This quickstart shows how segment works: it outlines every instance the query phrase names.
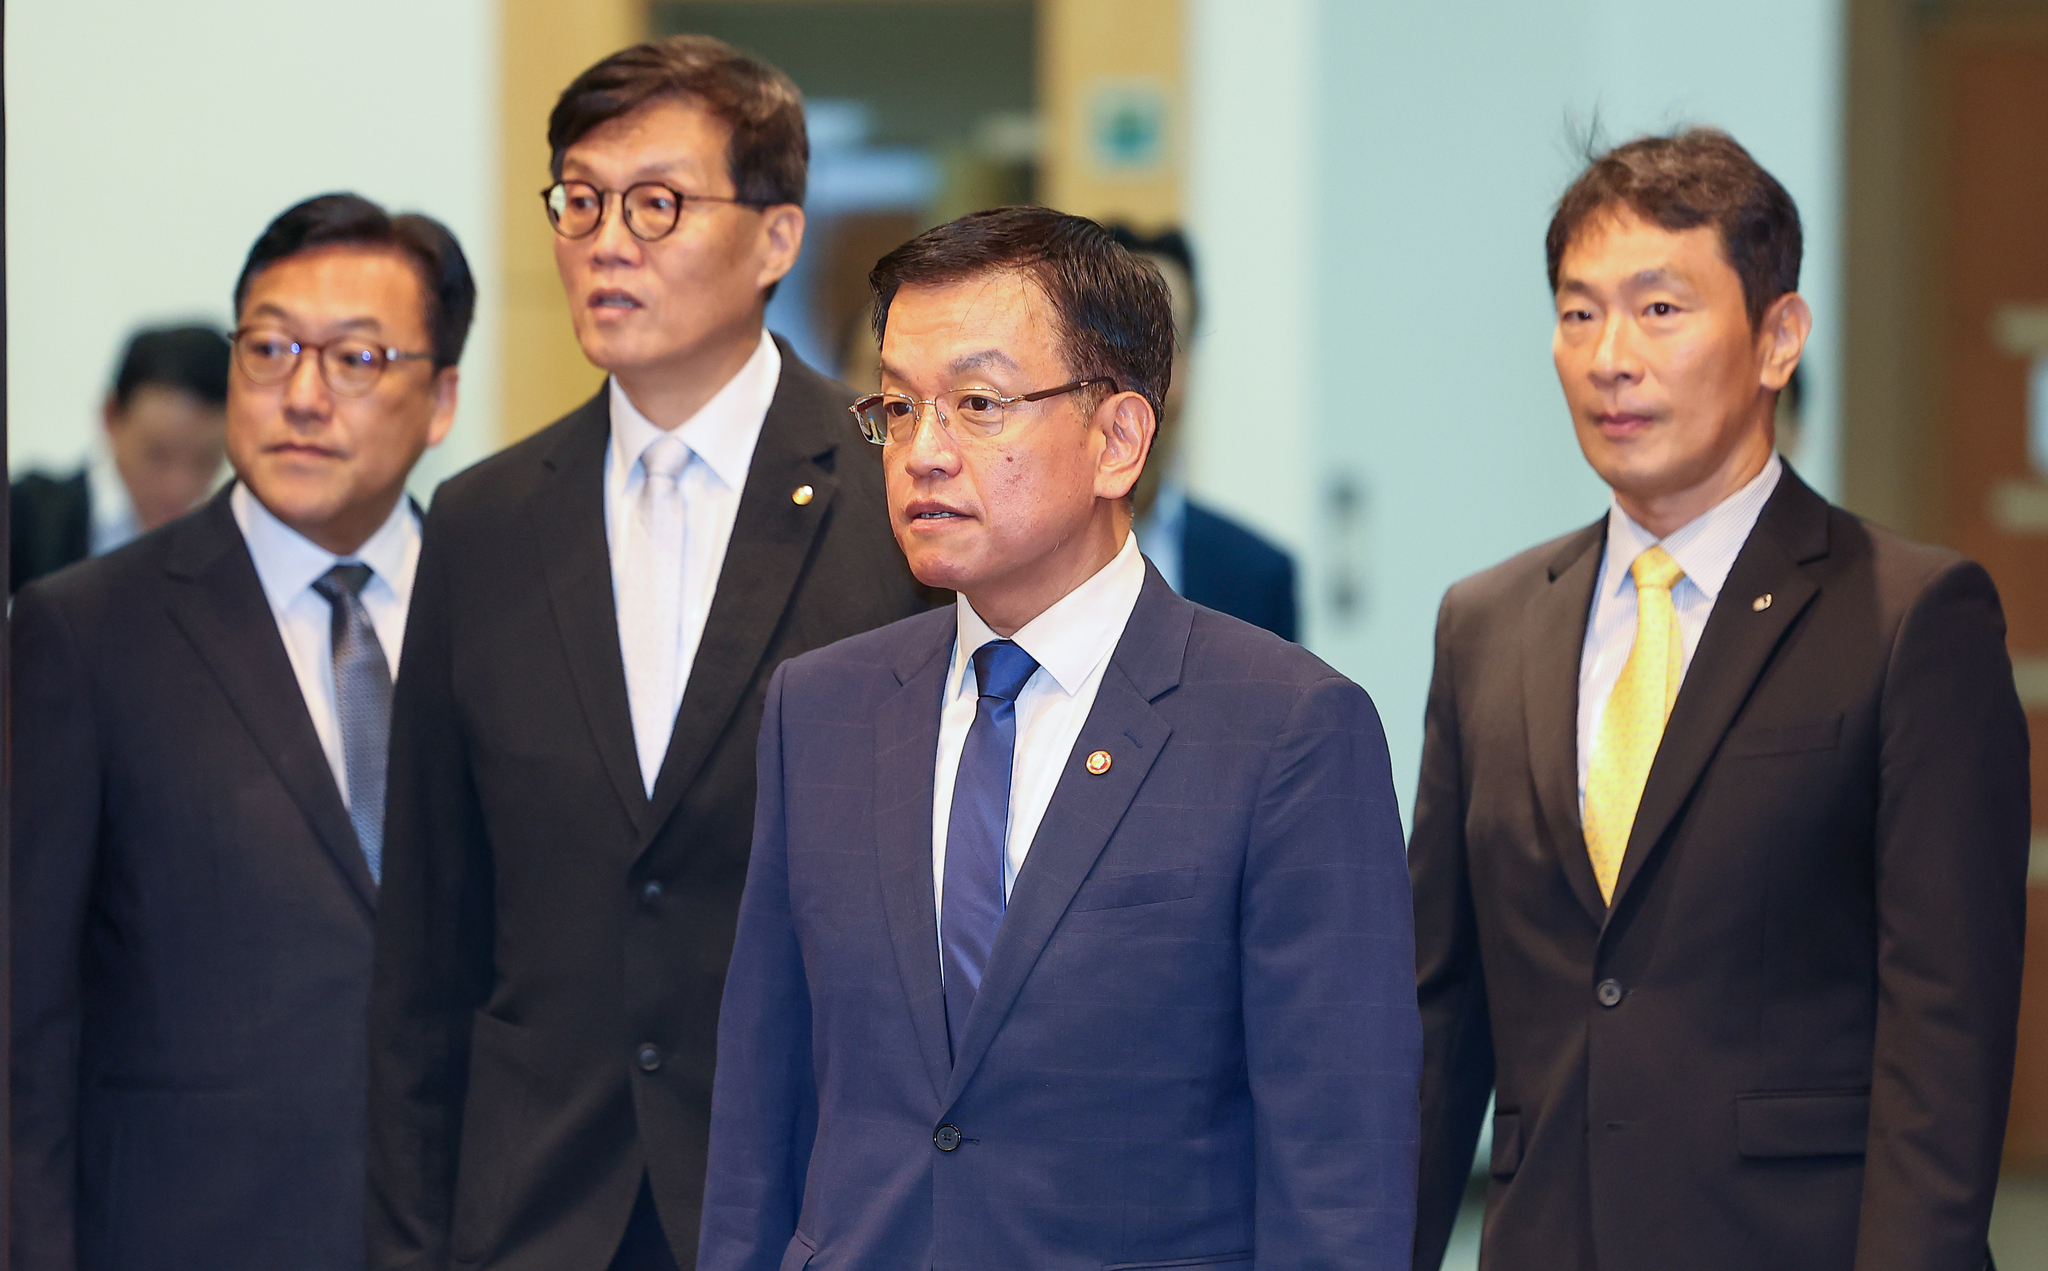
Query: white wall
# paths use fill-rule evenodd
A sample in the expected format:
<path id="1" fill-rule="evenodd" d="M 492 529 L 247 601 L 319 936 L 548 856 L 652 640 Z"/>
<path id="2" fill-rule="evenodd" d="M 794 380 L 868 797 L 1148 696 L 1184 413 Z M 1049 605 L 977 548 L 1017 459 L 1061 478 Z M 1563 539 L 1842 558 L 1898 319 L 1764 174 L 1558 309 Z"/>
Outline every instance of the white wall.
<path id="1" fill-rule="evenodd" d="M 486 0 L 358 0 L 346 6 L 213 0 L 201 7 L 151 0 L 13 0 L 6 9 L 9 466 L 71 466 L 82 455 L 125 336 L 135 325 L 195 317 L 229 325 L 231 288 L 248 248 L 270 219 L 305 196 L 352 189 L 393 209 L 426 211 L 456 232 L 482 287 L 497 277 L 496 6 Z M 497 447 L 497 309 L 486 293 L 465 354 L 459 420 L 449 440 L 423 462 L 414 483 L 419 489 Z"/>
<path id="2" fill-rule="evenodd" d="M 1695 122 L 1727 127 L 1792 191 L 1808 236 L 1802 286 L 1818 319 L 1807 359 L 1809 404 L 1799 469 L 1825 493 L 1835 486 L 1839 286 L 1839 0 L 1728 0 L 1712 7 L 1640 0 L 1469 0 L 1430 6 L 1343 0 L 1190 0 L 1194 111 L 1191 213 L 1213 317 L 1198 353 L 1189 443 L 1194 488 L 1295 548 L 1303 565 L 1307 642 L 1373 693 L 1388 729 L 1405 815 L 1413 795 L 1437 603 L 1451 581 L 1599 516 L 1606 492 L 1580 458 L 1549 359 L 1551 315 L 1541 243 L 1553 203 L 1582 163 L 1572 135 L 1597 115 L 1608 142 Z M 1348 516 L 1332 495 L 1341 486 L 1355 494 Z M 1347 612 L 1334 599 L 1347 586 L 1358 598 Z"/>

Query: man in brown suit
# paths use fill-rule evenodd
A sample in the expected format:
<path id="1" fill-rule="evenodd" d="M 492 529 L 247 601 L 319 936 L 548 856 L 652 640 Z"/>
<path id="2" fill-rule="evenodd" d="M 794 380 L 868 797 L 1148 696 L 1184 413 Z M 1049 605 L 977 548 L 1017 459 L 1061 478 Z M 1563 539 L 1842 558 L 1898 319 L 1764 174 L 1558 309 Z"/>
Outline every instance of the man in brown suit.
<path id="1" fill-rule="evenodd" d="M 1690 1271 L 1980 1271 L 2011 1082 L 2021 958 L 2029 813 L 2026 727 L 2011 676 L 1998 597 L 1984 570 L 1950 551 L 1912 543 L 1827 504 L 1773 454 L 1772 409 L 1798 360 L 1812 318 L 1798 293 L 1799 216 L 1785 190 L 1725 133 L 1696 130 L 1632 142 L 1596 160 L 1561 199 L 1546 245 L 1558 316 L 1553 355 L 1582 450 L 1614 494 L 1601 520 L 1455 585 L 1443 601 L 1411 855 L 1426 1052 L 1417 1268 L 1440 1264 L 1489 1092 L 1496 1098 L 1482 1263 L 1486 1268 Z"/>

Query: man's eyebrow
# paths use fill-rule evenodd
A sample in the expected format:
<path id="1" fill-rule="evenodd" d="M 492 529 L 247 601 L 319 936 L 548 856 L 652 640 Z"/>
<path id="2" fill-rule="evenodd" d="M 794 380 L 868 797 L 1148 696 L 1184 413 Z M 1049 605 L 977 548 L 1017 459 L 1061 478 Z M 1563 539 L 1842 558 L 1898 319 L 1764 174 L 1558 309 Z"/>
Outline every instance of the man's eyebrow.
<path id="1" fill-rule="evenodd" d="M 1628 288 L 1667 286 L 1690 288 L 1692 284 L 1684 274 L 1668 267 L 1651 267 L 1636 272 L 1623 280 L 1621 286 Z M 1573 293 L 1577 295 L 1594 296 L 1598 291 L 1591 283 L 1579 278 L 1567 276 L 1558 281 L 1557 294 Z"/>
<path id="2" fill-rule="evenodd" d="M 968 371 L 997 367 L 1014 370 L 1020 369 L 1016 361 L 1001 349 L 990 348 L 959 356 L 949 364 L 949 374 L 957 375 Z"/>
<path id="3" fill-rule="evenodd" d="M 381 329 L 381 321 L 373 315 L 360 315 L 324 324 L 328 329 L 343 330 L 368 329 Z M 286 320 L 291 320 L 299 316 L 274 302 L 261 302 L 251 307 L 249 313 L 251 317 L 263 316 Z"/>

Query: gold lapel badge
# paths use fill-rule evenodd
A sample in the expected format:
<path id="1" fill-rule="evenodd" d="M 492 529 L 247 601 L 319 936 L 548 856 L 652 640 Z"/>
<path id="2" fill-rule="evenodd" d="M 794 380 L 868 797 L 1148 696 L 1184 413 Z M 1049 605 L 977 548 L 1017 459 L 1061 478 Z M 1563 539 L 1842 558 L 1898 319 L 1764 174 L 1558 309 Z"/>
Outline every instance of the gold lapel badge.
<path id="1" fill-rule="evenodd" d="M 1092 775 L 1102 775 L 1108 772 L 1112 764 L 1112 756 L 1105 750 L 1096 750 L 1088 756 L 1085 765 L 1087 771 Z"/>
<path id="2" fill-rule="evenodd" d="M 791 494 L 792 503 L 798 506 L 804 506 L 809 504 L 815 496 L 815 491 L 813 486 L 806 484 L 798 487 Z"/>
<path id="3" fill-rule="evenodd" d="M 1772 593 L 1764 593 L 1756 598 L 1752 603 L 1752 611 L 1761 612 L 1771 607 L 1773 599 Z"/>

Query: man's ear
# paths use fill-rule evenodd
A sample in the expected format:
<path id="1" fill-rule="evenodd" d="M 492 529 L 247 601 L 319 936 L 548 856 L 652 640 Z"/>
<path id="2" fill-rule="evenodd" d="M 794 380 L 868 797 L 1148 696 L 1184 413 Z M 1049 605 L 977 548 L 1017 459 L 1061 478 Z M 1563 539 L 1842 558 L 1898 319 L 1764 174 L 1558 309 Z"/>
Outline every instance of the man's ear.
<path id="1" fill-rule="evenodd" d="M 427 447 L 439 445 L 448 434 L 455 419 L 458 396 L 459 372 L 457 366 L 447 366 L 436 374 L 434 387 L 435 399 L 434 410 L 429 422 L 427 437 Z"/>
<path id="2" fill-rule="evenodd" d="M 110 434 L 116 431 L 124 421 L 124 416 L 115 394 L 109 393 L 104 399 L 102 409 L 102 427 Z"/>
<path id="3" fill-rule="evenodd" d="M 760 228 L 763 258 L 756 285 L 763 290 L 781 280 L 794 266 L 800 253 L 806 222 L 804 210 L 796 204 L 775 204 L 762 211 L 763 222 Z"/>
<path id="4" fill-rule="evenodd" d="M 1772 303 L 1766 310 L 1758 326 L 1757 337 L 1763 356 L 1759 387 L 1777 393 L 1785 388 L 1798 364 L 1814 319 L 1807 303 L 1797 292 L 1788 292 Z"/>
<path id="5" fill-rule="evenodd" d="M 1144 469 L 1157 429 L 1157 417 L 1151 404 L 1138 393 L 1126 391 L 1111 396 L 1097 407 L 1092 422 L 1103 438 L 1098 458 L 1094 493 L 1097 498 L 1123 499 L 1131 493 Z"/>

